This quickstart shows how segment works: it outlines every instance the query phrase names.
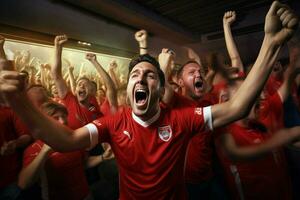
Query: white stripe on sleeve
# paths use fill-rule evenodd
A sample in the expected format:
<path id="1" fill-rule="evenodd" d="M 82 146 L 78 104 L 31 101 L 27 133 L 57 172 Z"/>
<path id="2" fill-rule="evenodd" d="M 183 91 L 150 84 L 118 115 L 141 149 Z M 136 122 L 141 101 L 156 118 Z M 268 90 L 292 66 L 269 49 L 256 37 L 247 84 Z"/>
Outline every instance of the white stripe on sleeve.
<path id="1" fill-rule="evenodd" d="M 211 106 L 208 106 L 203 108 L 203 112 L 204 122 L 209 129 L 210 130 L 212 131 L 213 129 L 212 119 Z"/>
<path id="2" fill-rule="evenodd" d="M 90 137 L 90 147 L 87 149 L 89 150 L 96 146 L 98 143 L 98 130 L 96 126 L 97 125 L 92 124 L 94 123 L 90 123 L 84 126 L 85 127 L 88 129 Z"/>

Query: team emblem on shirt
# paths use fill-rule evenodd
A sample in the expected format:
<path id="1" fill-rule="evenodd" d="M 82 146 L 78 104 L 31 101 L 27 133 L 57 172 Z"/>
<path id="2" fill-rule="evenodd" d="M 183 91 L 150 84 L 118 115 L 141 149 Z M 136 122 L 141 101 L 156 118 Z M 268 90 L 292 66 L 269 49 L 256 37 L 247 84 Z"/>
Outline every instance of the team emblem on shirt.
<path id="1" fill-rule="evenodd" d="M 172 130 L 170 125 L 167 126 L 159 127 L 158 128 L 158 134 L 161 140 L 166 141 L 164 142 L 168 142 L 171 139 L 172 135 Z"/>
<path id="2" fill-rule="evenodd" d="M 97 126 L 102 126 L 102 124 L 98 121 L 100 120 L 94 120 L 93 123 Z"/>
<path id="3" fill-rule="evenodd" d="M 200 115 L 202 115 L 202 108 L 195 108 L 195 114 Z"/>

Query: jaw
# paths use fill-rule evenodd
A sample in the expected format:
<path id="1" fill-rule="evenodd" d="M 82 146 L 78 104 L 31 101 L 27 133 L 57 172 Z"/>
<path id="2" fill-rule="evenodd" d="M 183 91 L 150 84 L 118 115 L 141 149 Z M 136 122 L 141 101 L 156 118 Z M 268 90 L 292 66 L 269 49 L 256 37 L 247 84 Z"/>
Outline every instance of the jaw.
<path id="1" fill-rule="evenodd" d="M 146 114 L 149 108 L 150 100 L 150 96 L 148 89 L 144 88 L 138 88 L 133 91 L 133 98 L 132 107 L 133 111 L 137 116 L 141 116 Z"/>

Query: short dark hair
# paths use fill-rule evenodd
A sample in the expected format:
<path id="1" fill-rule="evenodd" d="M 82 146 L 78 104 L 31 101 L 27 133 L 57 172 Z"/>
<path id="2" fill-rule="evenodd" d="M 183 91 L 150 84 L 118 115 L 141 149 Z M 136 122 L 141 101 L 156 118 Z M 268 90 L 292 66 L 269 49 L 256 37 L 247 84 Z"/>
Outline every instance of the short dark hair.
<path id="1" fill-rule="evenodd" d="M 157 70 L 160 82 L 160 85 L 163 86 L 165 85 L 165 77 L 163 71 L 162 71 L 158 62 L 156 59 L 148 54 L 144 54 L 142 55 L 138 55 L 138 56 L 133 58 L 129 64 L 128 76 L 128 80 L 130 76 L 130 73 L 132 70 L 138 63 L 143 62 L 147 62 L 153 65 Z"/>
<path id="2" fill-rule="evenodd" d="M 49 116 L 52 116 L 55 112 L 60 111 L 66 114 L 67 116 L 68 114 L 68 112 L 65 106 L 63 106 L 63 105 L 53 101 L 49 101 L 44 103 L 41 105 L 41 108 L 42 112 L 43 112 Z"/>

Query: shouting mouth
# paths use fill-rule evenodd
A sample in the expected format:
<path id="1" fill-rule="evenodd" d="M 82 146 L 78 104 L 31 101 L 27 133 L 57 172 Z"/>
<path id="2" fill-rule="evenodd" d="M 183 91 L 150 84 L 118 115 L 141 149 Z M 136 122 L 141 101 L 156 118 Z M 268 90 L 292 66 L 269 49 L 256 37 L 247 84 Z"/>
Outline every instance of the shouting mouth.
<path id="1" fill-rule="evenodd" d="M 200 80 L 196 80 L 195 84 L 194 82 L 194 87 L 196 92 L 199 92 L 203 90 L 203 82 Z"/>
<path id="2" fill-rule="evenodd" d="M 137 107 L 142 109 L 146 108 L 147 104 L 148 96 L 148 90 L 144 89 L 136 89 L 134 95 L 135 101 L 135 105 L 136 103 Z"/>

